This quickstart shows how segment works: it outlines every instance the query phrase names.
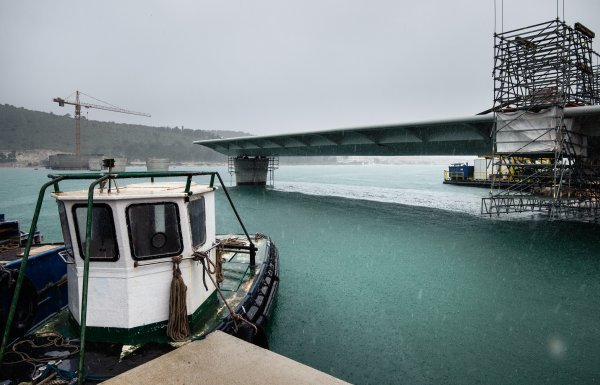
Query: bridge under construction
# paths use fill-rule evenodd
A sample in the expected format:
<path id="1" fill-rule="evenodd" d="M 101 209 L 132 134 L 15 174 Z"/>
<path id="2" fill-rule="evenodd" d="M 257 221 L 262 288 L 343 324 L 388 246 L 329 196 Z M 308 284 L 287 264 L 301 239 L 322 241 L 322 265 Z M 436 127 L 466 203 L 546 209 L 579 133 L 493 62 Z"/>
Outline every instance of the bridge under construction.
<path id="1" fill-rule="evenodd" d="M 494 35 L 494 99 L 492 108 L 477 115 L 463 118 L 289 134 L 202 141 L 195 142 L 230 156 L 230 169 L 239 184 L 265 184 L 269 173 L 278 167 L 278 156 L 394 155 L 473 155 L 484 156 L 491 160 L 490 174 L 491 184 L 490 195 L 481 201 L 481 214 L 496 215 L 530 211 L 539 211 L 547 214 L 550 219 L 573 219 L 600 222 L 600 57 L 592 46 L 595 33 L 578 22 L 571 26 L 556 18 L 550 21 Z"/>

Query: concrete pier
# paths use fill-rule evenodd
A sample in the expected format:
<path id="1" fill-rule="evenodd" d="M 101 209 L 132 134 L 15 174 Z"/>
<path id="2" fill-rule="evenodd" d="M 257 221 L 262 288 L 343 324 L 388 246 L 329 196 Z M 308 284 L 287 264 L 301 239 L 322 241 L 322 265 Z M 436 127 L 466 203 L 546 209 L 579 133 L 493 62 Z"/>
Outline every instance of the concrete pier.
<path id="1" fill-rule="evenodd" d="M 234 159 L 234 170 L 236 178 L 236 185 L 266 185 L 269 161 L 268 157 L 254 157 L 240 156 L 235 158 Z"/>
<path id="2" fill-rule="evenodd" d="M 106 385 L 139 385 L 158 384 L 197 385 L 226 384 L 230 385 L 297 384 L 315 385 L 326 384 L 348 384 L 341 380 L 275 353 L 261 348 L 219 331 L 215 331 L 209 334 L 205 340 L 192 342 L 145 364 L 102 383 Z"/>
<path id="3" fill-rule="evenodd" d="M 160 172 L 169 170 L 170 162 L 171 161 L 167 158 L 147 158 L 146 161 L 146 165 L 147 171 L 152 172 L 156 172 L 160 171 Z"/>

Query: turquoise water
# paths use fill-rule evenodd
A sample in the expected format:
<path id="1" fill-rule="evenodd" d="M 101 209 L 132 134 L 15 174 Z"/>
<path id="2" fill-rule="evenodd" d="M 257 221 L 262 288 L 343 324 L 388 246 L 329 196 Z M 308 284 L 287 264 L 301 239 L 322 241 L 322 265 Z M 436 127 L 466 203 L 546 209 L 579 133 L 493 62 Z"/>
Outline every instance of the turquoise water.
<path id="1" fill-rule="evenodd" d="M 277 170 L 275 188 L 261 189 L 235 187 L 229 190 L 250 232 L 262 232 L 271 236 L 280 249 L 282 278 L 278 300 L 269 330 L 272 350 L 355 384 L 530 384 L 587 384 L 600 382 L 600 225 L 568 223 L 547 223 L 539 219 L 493 219 L 478 217 L 479 199 L 487 190 L 441 185 L 442 166 L 414 166 L 290 166 Z M 1 169 L 0 210 L 10 218 L 31 217 L 39 183 L 45 181 L 47 170 Z M 240 232 L 225 204 L 223 194 L 219 194 L 217 225 L 221 232 Z M 42 215 L 40 226 L 48 240 L 59 237 L 54 203 Z"/>

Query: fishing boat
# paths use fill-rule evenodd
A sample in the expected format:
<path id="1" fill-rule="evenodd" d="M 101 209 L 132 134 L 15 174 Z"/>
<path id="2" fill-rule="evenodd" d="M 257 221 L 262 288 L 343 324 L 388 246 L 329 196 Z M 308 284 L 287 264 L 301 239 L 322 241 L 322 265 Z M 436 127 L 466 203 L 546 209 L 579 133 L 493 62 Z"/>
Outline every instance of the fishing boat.
<path id="1" fill-rule="evenodd" d="M 21 337 L 31 328 L 39 324 L 62 309 L 67 305 L 66 264 L 59 254 L 65 250 L 62 244 L 43 243 L 43 236 L 34 226 L 30 233 L 22 231 L 18 220 L 5 220 L 5 215 L 0 213 L 0 331 L 4 332 L 12 297 L 15 291 L 25 245 L 32 233 L 29 255 L 29 263 L 26 267 L 20 290 L 21 294 L 16 309 L 9 336 L 10 340 Z"/>
<path id="2" fill-rule="evenodd" d="M 249 234 L 241 219 L 219 174 L 215 172 L 112 172 L 109 159 L 106 173 L 51 175 L 51 180 L 41 188 L 38 207 L 49 186 L 53 186 L 64 240 L 64 257 L 67 265 L 68 307 L 43 326 L 32 331 L 9 347 L 6 346 L 6 330 L 2 348 L 2 373 L 10 372 L 12 381 L 36 381 L 51 376 L 74 379 L 81 383 L 103 379 L 116 375 L 195 339 L 202 338 L 214 330 L 221 330 L 263 347 L 269 347 L 263 328 L 270 318 L 279 283 L 278 250 L 271 239 L 259 233 Z M 216 178 L 242 231 L 240 235 L 216 235 L 215 200 Z M 63 191 L 61 186 L 70 180 L 90 180 L 87 190 Z M 16 368 L 22 361 L 25 349 L 29 370 Z M 18 290 L 11 303 L 10 321 L 18 295 Z M 22 266 L 27 263 L 29 250 L 25 249 Z M 197 184 L 197 178 L 207 178 L 207 184 Z M 142 179 L 141 183 L 125 184 L 133 179 Z"/>

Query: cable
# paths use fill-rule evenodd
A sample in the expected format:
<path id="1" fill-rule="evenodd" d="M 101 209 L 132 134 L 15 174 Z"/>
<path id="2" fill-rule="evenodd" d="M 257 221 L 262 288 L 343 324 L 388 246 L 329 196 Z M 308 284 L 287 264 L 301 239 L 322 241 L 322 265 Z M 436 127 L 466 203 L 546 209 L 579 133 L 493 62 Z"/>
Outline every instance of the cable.
<path id="1" fill-rule="evenodd" d="M 103 103 L 114 108 L 122 109 L 122 108 L 107 102 L 96 98 L 87 94 L 84 93 L 80 91 L 80 94 L 83 95 L 84 95 L 101 103 Z"/>

